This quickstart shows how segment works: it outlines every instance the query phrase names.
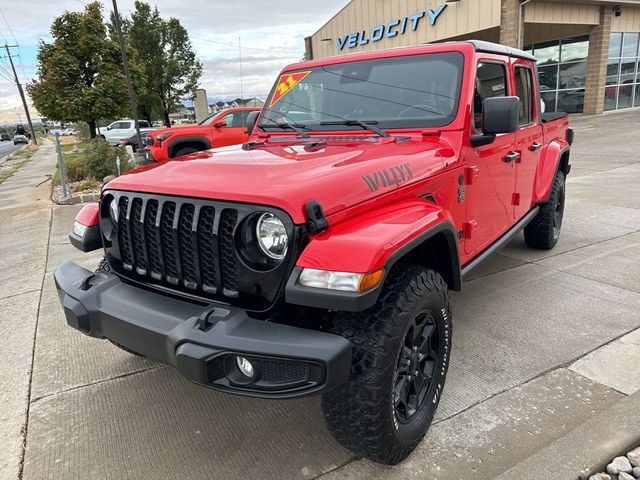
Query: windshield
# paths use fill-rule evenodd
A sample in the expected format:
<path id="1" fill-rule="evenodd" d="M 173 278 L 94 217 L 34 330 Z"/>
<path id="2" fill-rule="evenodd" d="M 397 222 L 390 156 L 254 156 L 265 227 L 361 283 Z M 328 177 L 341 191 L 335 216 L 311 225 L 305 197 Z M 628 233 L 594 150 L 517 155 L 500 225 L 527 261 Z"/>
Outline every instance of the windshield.
<path id="1" fill-rule="evenodd" d="M 302 126 L 311 131 L 320 130 L 353 129 L 353 125 L 346 123 L 338 126 L 322 124 L 339 120 L 357 120 L 375 124 L 380 128 L 409 128 L 440 127 L 450 124 L 457 115 L 463 68 L 463 56 L 459 53 L 439 53 L 378 59 L 322 66 L 283 74 L 268 98 L 260 118 L 259 127 L 264 130 L 276 128 L 284 123 Z"/>
<path id="2" fill-rule="evenodd" d="M 198 123 L 198 125 L 207 125 L 211 124 L 214 119 L 218 116 L 220 112 L 217 112 L 210 115 L 203 120 Z"/>

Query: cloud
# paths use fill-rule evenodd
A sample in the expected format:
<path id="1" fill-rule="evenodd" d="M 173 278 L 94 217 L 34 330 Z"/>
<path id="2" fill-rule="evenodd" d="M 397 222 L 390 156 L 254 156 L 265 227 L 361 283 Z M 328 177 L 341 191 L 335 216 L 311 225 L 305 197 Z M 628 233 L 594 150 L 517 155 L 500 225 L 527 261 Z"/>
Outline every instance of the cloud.
<path id="1" fill-rule="evenodd" d="M 326 0 L 319 2 L 302 1 L 296 2 L 253 0 L 239 0 L 232 2 L 217 0 L 191 0 L 187 3 L 167 0 L 147 2 L 157 6 L 162 16 L 178 18 L 188 31 L 195 49 L 204 66 L 201 83 L 210 96 L 240 95 L 240 73 L 237 43 L 240 36 L 243 49 L 243 81 L 245 94 L 265 94 L 269 91 L 277 73 L 283 66 L 300 60 L 304 51 L 304 37 L 311 35 L 349 1 L 347 0 Z M 20 8 L 0 8 L 11 27 L 10 31 L 0 17 L 0 30 L 9 43 L 17 40 L 21 47 L 21 58 L 24 63 L 24 78 L 29 79 L 34 77 L 38 40 L 50 41 L 49 30 L 52 21 L 66 10 L 79 11 L 88 0 L 30 0 L 28 15 Z M 0 77 L 0 108 L 7 102 L 11 103 L 16 92 L 11 92 Z M 128 16 L 133 9 L 134 0 L 120 0 L 118 4 L 121 14 Z M 105 15 L 110 14 L 111 2 L 104 1 Z M 0 37 L 3 44 L 5 39 Z"/>

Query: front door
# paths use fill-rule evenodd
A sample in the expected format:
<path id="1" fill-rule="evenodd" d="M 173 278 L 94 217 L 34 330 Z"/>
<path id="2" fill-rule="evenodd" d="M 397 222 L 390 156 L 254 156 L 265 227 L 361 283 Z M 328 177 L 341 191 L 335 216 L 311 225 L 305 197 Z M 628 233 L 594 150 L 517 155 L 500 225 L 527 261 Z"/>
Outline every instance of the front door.
<path id="1" fill-rule="evenodd" d="M 537 95 L 532 69 L 528 65 L 518 64 L 519 60 L 514 67 L 514 75 L 516 94 L 520 99 L 519 129 L 516 133 L 516 149 L 520 155 L 520 159 L 516 162 L 516 178 L 514 198 L 514 219 L 519 221 L 532 207 L 533 192 L 536 172 L 543 146 L 542 133 L 542 126 L 539 122 Z"/>
<path id="2" fill-rule="evenodd" d="M 466 254 L 479 253 L 508 230 L 513 223 L 513 208 L 512 201 L 515 178 L 515 165 L 507 156 L 515 149 L 515 133 L 497 135 L 495 141 L 491 144 L 470 149 L 467 159 L 467 168 L 465 192 L 467 207 L 467 222 L 464 230 Z M 509 95 L 508 66 L 500 60 L 487 59 L 480 61 L 477 68 L 472 133 L 482 134 L 482 116 L 483 102 L 487 98 Z"/>
<path id="3" fill-rule="evenodd" d="M 214 131 L 213 140 L 214 148 L 225 146 L 234 145 L 242 143 L 248 138 L 246 134 L 247 118 L 249 111 L 244 111 L 238 110 L 224 116 L 221 120 L 226 122 L 226 126 L 218 127 L 213 126 Z"/>

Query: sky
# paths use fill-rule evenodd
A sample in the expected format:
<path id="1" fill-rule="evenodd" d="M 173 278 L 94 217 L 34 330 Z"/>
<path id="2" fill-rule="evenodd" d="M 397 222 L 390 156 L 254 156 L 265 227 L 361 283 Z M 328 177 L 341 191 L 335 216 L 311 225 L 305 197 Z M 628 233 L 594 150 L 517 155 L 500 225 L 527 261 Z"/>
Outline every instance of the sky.
<path id="1" fill-rule="evenodd" d="M 195 50 L 204 67 L 200 82 L 210 98 L 228 99 L 240 96 L 240 68 L 238 42 L 240 37 L 242 48 L 243 93 L 245 98 L 254 96 L 263 97 L 268 93 L 278 71 L 285 65 L 299 61 L 304 53 L 304 38 L 317 30 L 346 4 L 349 0 L 323 0 L 319 1 L 301 0 L 295 2 L 276 0 L 201 0 L 179 1 L 160 0 L 147 2 L 153 6 L 157 6 L 163 18 L 176 17 L 188 31 Z M 18 44 L 20 48 L 11 51 L 20 58 L 14 58 L 21 82 L 25 85 L 36 76 L 38 41 L 51 42 L 49 30 L 52 20 L 66 11 L 81 11 L 87 0 L 30 0 L 27 11 L 3 0 L 0 4 L 0 43 Z M 23 120 L 24 116 L 16 86 L 7 79 L 11 72 L 4 49 L 0 53 L 0 122 Z M 133 8 L 133 0 L 119 0 L 118 5 L 121 15 L 129 15 Z M 109 15 L 112 3 L 103 1 L 105 15 Z M 32 110 L 32 117 L 39 118 Z"/>

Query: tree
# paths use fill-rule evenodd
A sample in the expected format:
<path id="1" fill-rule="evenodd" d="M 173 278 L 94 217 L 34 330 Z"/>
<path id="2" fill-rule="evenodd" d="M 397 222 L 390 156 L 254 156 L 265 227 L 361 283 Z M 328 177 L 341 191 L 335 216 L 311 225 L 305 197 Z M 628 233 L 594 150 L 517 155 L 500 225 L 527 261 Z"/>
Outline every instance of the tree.
<path id="1" fill-rule="evenodd" d="M 103 20 L 101 4 L 97 1 L 86 5 L 84 12 L 67 12 L 55 19 L 51 27 L 52 44 L 40 41 L 38 56 L 38 78 L 27 85 L 27 89 L 37 110 L 42 114 L 52 119 L 67 122 L 88 122 L 91 138 L 95 138 L 97 119 L 110 118 L 126 115 L 129 110 L 126 84 L 122 68 L 121 58 L 118 45 L 114 38 L 107 35 L 107 29 Z M 133 70 L 141 71 L 139 67 Z"/>
<path id="2" fill-rule="evenodd" d="M 192 96 L 202 72 L 202 65 L 195 55 L 187 31 L 176 18 L 162 19 L 157 8 L 152 10 L 149 4 L 141 1 L 135 1 L 135 8 L 130 21 L 125 22 L 125 30 L 133 48 L 137 51 L 146 73 L 146 91 L 140 97 L 139 108 L 142 115 L 151 120 L 151 114 L 160 113 L 167 128 L 171 126 L 169 114 L 174 108 L 176 103 L 186 96 Z"/>

